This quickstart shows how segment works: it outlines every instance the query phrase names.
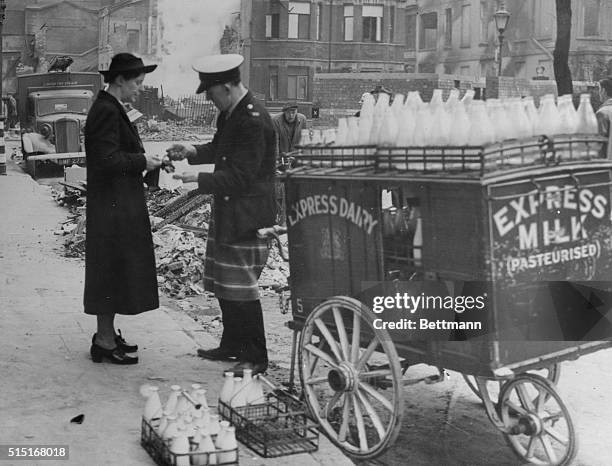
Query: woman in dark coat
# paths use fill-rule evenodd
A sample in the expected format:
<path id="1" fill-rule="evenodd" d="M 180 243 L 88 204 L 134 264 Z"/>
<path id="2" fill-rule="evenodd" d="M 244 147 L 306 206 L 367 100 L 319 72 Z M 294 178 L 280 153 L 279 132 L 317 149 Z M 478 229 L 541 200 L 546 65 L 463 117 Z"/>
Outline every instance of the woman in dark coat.
<path id="1" fill-rule="evenodd" d="M 85 143 L 87 164 L 86 265 L 84 300 L 85 314 L 97 315 L 97 331 L 92 339 L 91 354 L 93 362 L 100 362 L 105 358 L 116 364 L 136 364 L 139 358 L 125 354 L 137 350 L 137 345 L 128 345 L 114 327 L 115 314 L 132 315 L 155 309 L 159 306 L 155 261 L 150 224 L 144 195 L 143 172 L 154 170 L 162 164 L 158 156 L 146 155 L 136 128 L 130 121 L 122 103 L 135 100 L 141 90 L 145 74 L 154 70 L 156 65 L 144 66 L 142 60 L 124 52 L 113 57 L 109 70 L 101 72 L 108 87 L 99 93 L 89 112 L 85 128 Z"/>

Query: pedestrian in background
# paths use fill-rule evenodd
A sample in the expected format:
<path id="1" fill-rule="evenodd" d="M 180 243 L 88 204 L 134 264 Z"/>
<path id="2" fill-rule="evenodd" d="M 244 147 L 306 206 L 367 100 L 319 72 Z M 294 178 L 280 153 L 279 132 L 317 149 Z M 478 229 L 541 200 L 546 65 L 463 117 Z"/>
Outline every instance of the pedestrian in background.
<path id="1" fill-rule="evenodd" d="M 602 104 L 596 113 L 598 124 L 599 133 L 606 137 L 610 137 L 610 123 L 612 119 L 612 77 L 603 78 L 599 83 L 600 88 L 599 91 L 600 97 Z"/>
<path id="2" fill-rule="evenodd" d="M 94 363 L 107 359 L 114 364 L 136 364 L 139 358 L 125 353 L 137 352 L 137 346 L 128 344 L 114 327 L 115 314 L 133 315 L 159 308 L 156 270 L 150 223 L 144 194 L 143 173 L 161 167 L 161 157 L 146 154 L 137 130 L 128 117 L 123 102 L 134 101 L 142 89 L 145 74 L 153 71 L 157 65 L 145 66 L 141 59 L 127 53 L 114 55 L 108 70 L 101 71 L 108 86 L 106 90 L 100 91 L 89 112 L 85 127 L 85 144 L 87 168 L 86 241 L 86 263 L 84 301 L 85 313 L 97 316 L 97 330 L 92 339 L 91 356 Z"/>
<path id="3" fill-rule="evenodd" d="M 298 106 L 296 102 L 289 102 L 283 106 L 282 113 L 274 116 L 272 120 L 277 137 L 278 149 L 278 155 L 277 162 L 279 166 L 284 165 L 283 161 L 286 157 L 288 153 L 293 152 L 300 143 L 301 133 L 302 129 L 307 129 L 307 121 L 305 115 L 298 112 Z"/>
<path id="4" fill-rule="evenodd" d="M 274 193 L 275 159 L 275 134 L 269 114 L 241 82 L 239 67 L 244 59 L 241 55 L 228 54 L 205 57 L 192 67 L 199 73 L 200 83 L 196 93 L 204 92 L 220 111 L 217 121 L 217 130 L 211 143 L 201 145 L 175 144 L 167 150 L 171 160 L 187 159 L 189 164 L 215 164 L 214 173 L 174 175 L 184 182 L 197 182 L 200 193 L 213 193 L 213 204 L 207 242 L 204 270 L 204 288 L 214 293 L 220 304 L 223 322 L 223 333 L 219 347 L 210 350 L 198 349 L 198 355 L 209 360 L 239 360 L 231 371 L 237 376 L 241 376 L 244 369 L 251 369 L 254 374 L 267 370 L 268 359 L 262 310 L 259 294 L 258 280 L 267 260 L 269 251 L 266 240 L 257 238 L 257 230 L 274 224 L 276 213 Z"/>

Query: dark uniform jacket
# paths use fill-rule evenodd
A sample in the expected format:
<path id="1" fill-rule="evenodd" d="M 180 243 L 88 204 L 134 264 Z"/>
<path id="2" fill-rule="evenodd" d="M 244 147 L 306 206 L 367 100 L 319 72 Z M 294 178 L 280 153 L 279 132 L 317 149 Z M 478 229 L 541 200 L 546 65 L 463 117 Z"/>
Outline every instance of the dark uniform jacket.
<path id="1" fill-rule="evenodd" d="M 86 256 L 85 291 L 84 296 L 85 312 L 89 314 L 136 314 L 159 307 L 156 270 L 150 223 L 144 195 L 142 174 L 146 167 L 143 146 L 136 129 L 130 122 L 122 105 L 109 93 L 101 91 L 90 109 L 85 126 L 85 142 L 87 167 Z"/>
<path id="2" fill-rule="evenodd" d="M 275 188 L 274 184 L 275 164 L 275 134 L 270 117 L 266 109 L 248 92 L 233 110 L 228 119 L 226 112 L 221 112 L 217 121 L 217 131 L 212 141 L 208 144 L 196 146 L 197 155 L 189 160 L 190 164 L 215 163 L 214 173 L 200 173 L 198 179 L 199 191 L 203 193 L 212 193 L 214 197 L 214 217 L 216 238 L 218 242 L 227 244 L 254 239 L 257 229 L 273 225 L 276 217 Z"/>

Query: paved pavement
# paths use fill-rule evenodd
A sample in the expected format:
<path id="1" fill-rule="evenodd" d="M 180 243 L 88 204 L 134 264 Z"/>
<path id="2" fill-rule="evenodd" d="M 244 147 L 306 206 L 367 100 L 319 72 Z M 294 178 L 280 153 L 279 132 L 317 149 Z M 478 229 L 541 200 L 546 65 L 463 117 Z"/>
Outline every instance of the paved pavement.
<path id="1" fill-rule="evenodd" d="M 0 177 L 0 380 L 0 444 L 36 445 L 68 445 L 70 449 L 69 461 L 16 461 L 15 465 L 38 464 L 49 466 L 54 464 L 135 466 L 154 464 L 140 445 L 140 418 L 144 404 L 138 389 L 144 383 L 159 385 L 162 395 L 167 395 L 170 385 L 177 384 L 187 387 L 193 383 L 204 384 L 210 404 L 215 404 L 220 388 L 223 363 L 205 362 L 194 355 L 198 345 L 207 346 L 214 344 L 213 338 L 189 317 L 165 307 L 138 316 L 117 318 L 118 324 L 129 341 L 136 341 L 140 347 L 138 365 L 122 367 L 106 363 L 94 365 L 89 356 L 90 341 L 95 328 L 95 319 L 82 313 L 82 296 L 84 269 L 83 260 L 62 258 L 61 238 L 52 234 L 66 217 L 66 210 L 57 206 L 50 196 L 50 188 L 38 184 L 9 161 L 8 176 Z M 241 445 L 240 463 L 246 465 L 281 465 L 289 461 L 295 465 L 348 465 L 353 464 L 322 436 L 319 452 L 275 459 L 263 459 Z M 84 423 L 70 423 L 71 418 L 84 413 Z M 9 461 L 0 461 L 1 466 L 13 464 Z"/>

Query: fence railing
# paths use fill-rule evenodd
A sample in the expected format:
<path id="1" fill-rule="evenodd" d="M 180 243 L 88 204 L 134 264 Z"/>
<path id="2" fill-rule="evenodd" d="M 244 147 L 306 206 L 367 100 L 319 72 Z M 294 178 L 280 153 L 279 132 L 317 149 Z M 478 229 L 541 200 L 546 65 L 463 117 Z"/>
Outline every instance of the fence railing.
<path id="1" fill-rule="evenodd" d="M 163 118 L 174 119 L 190 125 L 199 126 L 210 126 L 215 124 L 216 118 L 218 112 L 214 105 L 211 101 L 206 100 L 206 96 L 204 94 L 200 95 L 187 95 L 181 96 L 175 99 L 168 99 L 166 103 Z"/>

